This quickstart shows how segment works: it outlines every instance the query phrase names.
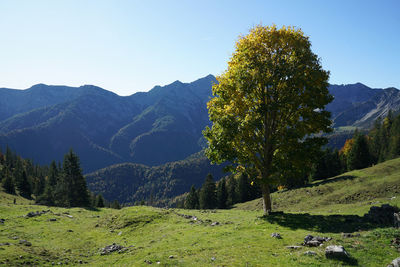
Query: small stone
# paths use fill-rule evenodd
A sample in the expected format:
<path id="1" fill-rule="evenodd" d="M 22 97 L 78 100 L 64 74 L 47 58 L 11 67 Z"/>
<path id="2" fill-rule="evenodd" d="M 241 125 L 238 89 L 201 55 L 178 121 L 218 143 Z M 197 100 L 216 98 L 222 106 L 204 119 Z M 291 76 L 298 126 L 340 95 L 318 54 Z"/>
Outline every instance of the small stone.
<path id="1" fill-rule="evenodd" d="M 304 255 L 310 256 L 314 256 L 318 254 L 317 253 L 313 251 L 308 251 L 304 252 Z"/>
<path id="2" fill-rule="evenodd" d="M 281 235 L 278 233 L 273 233 L 272 232 L 271 237 L 279 239 L 282 239 Z"/>
<path id="3" fill-rule="evenodd" d="M 122 235 L 122 231 L 121 230 L 118 234 L 118 236 Z"/>
<path id="4" fill-rule="evenodd" d="M 49 221 L 57 221 L 57 219 L 55 218 L 50 218 Z"/>
<path id="5" fill-rule="evenodd" d="M 71 215 L 65 215 L 69 218 L 75 218 Z"/>
<path id="6" fill-rule="evenodd" d="M 82 260 L 78 260 L 79 265 L 80 264 L 83 264 L 83 261 Z"/>
<path id="7" fill-rule="evenodd" d="M 148 264 L 152 264 L 152 261 L 148 260 L 144 260 L 144 262 Z"/>
<path id="8" fill-rule="evenodd" d="M 159 261 L 157 261 L 156 264 L 158 264 L 158 265 L 162 263 Z"/>
<path id="9" fill-rule="evenodd" d="M 69 229 L 68 228 L 67 232 L 73 232 L 73 230 Z"/>
<path id="10" fill-rule="evenodd" d="M 12 244 L 8 242 L 7 242 L 3 243 L 0 243 L 0 246 L 8 246 Z"/>
<path id="11" fill-rule="evenodd" d="M 212 257 L 211 260 L 214 261 L 217 259 L 214 257 Z"/>
<path id="12" fill-rule="evenodd" d="M 306 246 L 313 247 L 317 247 L 321 245 L 323 243 L 317 240 L 311 240 L 304 244 Z"/>
<path id="13" fill-rule="evenodd" d="M 211 223 L 211 226 L 216 226 L 220 224 L 219 222 L 215 222 Z"/>
<path id="14" fill-rule="evenodd" d="M 174 257 L 175 256 L 171 255 L 170 254 L 169 259 L 173 259 Z"/>

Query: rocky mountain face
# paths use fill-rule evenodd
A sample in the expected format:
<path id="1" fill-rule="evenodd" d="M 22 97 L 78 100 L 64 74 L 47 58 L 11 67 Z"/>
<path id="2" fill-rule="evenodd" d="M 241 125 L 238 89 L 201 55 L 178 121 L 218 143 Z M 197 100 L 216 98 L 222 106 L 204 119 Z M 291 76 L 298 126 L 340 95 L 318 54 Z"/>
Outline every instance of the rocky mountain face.
<path id="1" fill-rule="evenodd" d="M 62 160 L 62 156 L 72 147 L 80 157 L 84 171 L 89 172 L 117 163 L 126 162 L 134 162 L 153 166 L 182 159 L 201 150 L 202 130 L 208 123 L 208 116 L 205 104 L 211 95 L 211 85 L 216 79 L 210 75 L 191 83 L 182 83 L 178 81 L 163 87 L 157 86 L 146 93 L 137 93 L 125 98 L 95 86 L 82 86 L 78 88 L 61 86 L 36 85 L 26 90 L 0 89 L 0 147 L 4 149 L 7 145 L 23 157 L 34 159 L 35 163 L 47 164 L 52 160 Z"/>
<path id="2" fill-rule="evenodd" d="M 129 162 L 151 166 L 161 165 L 169 162 L 181 160 L 201 150 L 204 143 L 202 131 L 209 123 L 206 103 L 211 96 L 211 87 L 216 81 L 214 76 L 210 75 L 190 83 L 182 83 L 178 81 L 166 86 L 157 86 L 148 92 L 137 93 L 126 97 L 122 97 L 98 87 L 88 85 L 79 87 L 53 86 L 39 84 L 25 90 L 17 90 L 0 88 L 0 147 L 4 150 L 6 145 L 25 158 L 31 158 L 37 163 L 47 164 L 52 160 L 62 160 L 62 156 L 72 147 L 80 157 L 85 174 L 116 163 Z M 400 109 L 400 91 L 394 88 L 382 89 L 373 89 L 358 83 L 349 85 L 330 85 L 330 92 L 336 98 L 326 108 L 331 111 L 334 127 L 347 126 L 368 127 L 379 117 L 384 117 L 391 108 L 395 112 Z"/>

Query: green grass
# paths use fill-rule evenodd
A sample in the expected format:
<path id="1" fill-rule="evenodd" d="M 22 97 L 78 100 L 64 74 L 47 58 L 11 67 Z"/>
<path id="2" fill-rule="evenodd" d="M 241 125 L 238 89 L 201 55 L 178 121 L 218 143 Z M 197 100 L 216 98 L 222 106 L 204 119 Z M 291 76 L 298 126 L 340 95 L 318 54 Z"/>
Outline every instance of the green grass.
<path id="1" fill-rule="evenodd" d="M 33 205 L 27 200 L 17 197 L 17 205 L 12 204 L 14 197 L 0 192 L 0 218 L 5 219 L 5 223 L 0 225 L 0 243 L 8 242 L 12 244 L 0 246 L 0 264 L 15 266 L 27 264 L 38 266 L 43 266 L 61 263 L 78 266 L 80 261 L 90 266 L 149 266 L 145 261 L 151 261 L 153 265 L 168 266 L 341 266 L 347 265 L 370 266 L 385 266 L 400 255 L 396 248 L 391 246 L 391 240 L 396 237 L 400 237 L 400 230 L 371 224 L 361 218 L 373 203 L 399 205 L 400 159 L 386 162 L 371 168 L 347 173 L 323 182 L 317 182 L 309 187 L 272 194 L 274 209 L 284 211 L 263 218 L 259 200 L 241 204 L 230 210 L 203 211 L 168 209 L 161 209 L 141 206 L 114 210 L 105 208 L 97 210 L 79 208 L 67 209 Z M 287 245 L 299 245 L 307 234 L 333 237 L 321 247 L 313 248 L 304 247 L 294 251 L 287 249 Z M 325 247 L 331 244 L 343 245 L 352 257 L 347 261 L 326 259 L 324 255 Z M 128 248 L 124 253 L 115 252 L 104 256 L 100 255 L 100 249 L 114 242 Z M 24 217 L 29 211 L 48 210 L 52 211 L 30 219 Z M 361 235 L 353 238 L 341 238 L 341 232 L 355 232 Z M 274 232 L 279 232 L 283 238 L 278 240 L 269 236 Z M 195 221 L 184 218 L 180 214 L 195 216 L 200 220 Z M 23 239 L 28 240 L 33 246 L 26 246 L 18 243 Z M 316 251 L 316 256 L 303 255 L 306 250 Z M 220 222 L 219 226 L 210 226 L 211 222 Z M 54 217 L 57 221 L 48 221 Z"/>

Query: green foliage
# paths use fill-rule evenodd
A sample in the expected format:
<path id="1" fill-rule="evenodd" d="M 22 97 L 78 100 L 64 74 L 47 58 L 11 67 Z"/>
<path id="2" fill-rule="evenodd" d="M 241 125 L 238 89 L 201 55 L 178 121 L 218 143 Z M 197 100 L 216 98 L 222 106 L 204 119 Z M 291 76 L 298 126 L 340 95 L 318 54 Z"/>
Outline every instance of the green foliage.
<path id="1" fill-rule="evenodd" d="M 200 206 L 199 201 L 199 193 L 196 189 L 194 185 L 192 185 L 191 189 L 186 198 L 184 204 L 184 208 L 189 209 L 199 209 Z"/>
<path id="2" fill-rule="evenodd" d="M 95 206 L 100 208 L 105 207 L 105 204 L 103 196 L 100 194 L 99 195 L 98 194 L 96 198 L 96 202 Z"/>
<path id="3" fill-rule="evenodd" d="M 333 177 L 342 173 L 344 169 L 344 167 L 343 167 L 340 159 L 339 152 L 337 149 L 333 150 L 327 148 L 323 150 L 322 150 L 316 162 L 313 167 L 313 171 L 312 176 L 313 180 L 324 179 L 328 178 Z"/>
<path id="4" fill-rule="evenodd" d="M 114 200 L 111 205 L 111 208 L 116 209 L 121 209 L 120 202 L 119 204 L 118 200 Z"/>
<path id="5" fill-rule="evenodd" d="M 217 78 L 218 84 L 213 85 L 213 98 L 207 103 L 210 119 L 213 123 L 212 128 L 207 127 L 204 131 L 204 135 L 208 142 L 207 155 L 213 162 L 219 163 L 227 161 L 231 162 L 235 165 L 241 165 L 252 177 L 261 179 L 261 186 L 265 202 L 265 212 L 270 211 L 269 184 L 277 183 L 284 177 L 293 176 L 297 169 L 311 168 L 314 157 L 319 148 L 325 142 L 323 138 L 313 136 L 314 133 L 326 132 L 330 130 L 330 113 L 324 110 L 325 106 L 333 99 L 328 90 L 328 81 L 329 73 L 323 70 L 317 56 L 310 49 L 311 45 L 309 39 L 301 31 L 291 27 L 279 29 L 275 26 L 269 27 L 257 26 L 250 30 L 249 34 L 240 38 L 236 44 L 236 49 L 229 62 L 227 71 Z"/>
<path id="6" fill-rule="evenodd" d="M 224 209 L 227 207 L 227 203 L 228 195 L 226 188 L 226 182 L 225 178 L 223 178 L 218 182 L 217 191 L 217 207 L 220 209 Z"/>
<path id="7" fill-rule="evenodd" d="M 8 170 L 8 168 L 5 169 L 5 174 L 2 180 L 2 186 L 6 192 L 10 194 L 14 194 L 16 193 L 15 190 L 14 182 L 11 175 L 10 174 Z"/>
<path id="8" fill-rule="evenodd" d="M 208 174 L 202 187 L 199 194 L 199 203 L 200 209 L 213 209 L 217 207 L 216 191 L 216 187 L 215 183 L 211 174 Z"/>
<path id="9" fill-rule="evenodd" d="M 347 156 L 347 166 L 348 170 L 351 170 L 364 168 L 370 166 L 371 160 L 369 148 L 366 139 L 365 135 L 360 134 L 358 131 L 356 131 L 353 138 L 353 143 L 349 152 Z"/>
<path id="10" fill-rule="evenodd" d="M 227 180 L 227 206 L 229 207 L 235 204 L 236 203 L 238 203 L 239 197 L 238 198 L 237 187 L 238 187 L 237 182 L 233 175 L 230 175 Z"/>

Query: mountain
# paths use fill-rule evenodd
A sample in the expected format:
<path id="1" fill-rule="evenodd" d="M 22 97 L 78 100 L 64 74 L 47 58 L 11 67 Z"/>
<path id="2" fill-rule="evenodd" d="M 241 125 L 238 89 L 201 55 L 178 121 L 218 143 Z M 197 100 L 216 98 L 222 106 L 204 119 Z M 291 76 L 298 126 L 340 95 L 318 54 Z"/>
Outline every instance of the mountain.
<path id="1" fill-rule="evenodd" d="M 36 85 L 26 90 L 0 89 L 1 108 L 0 113 L 0 148 L 8 145 L 24 157 L 34 159 L 36 163 L 47 164 L 52 160 L 61 160 L 63 154 L 72 147 L 80 157 L 84 171 L 89 172 L 117 163 L 132 162 L 144 164 L 152 166 L 183 159 L 192 154 L 201 150 L 202 138 L 201 130 L 208 124 L 208 115 L 205 104 L 211 95 L 211 84 L 217 80 L 210 75 L 191 83 L 182 83 L 178 81 L 164 87 L 158 86 L 146 93 L 139 93 L 126 97 L 122 97 L 98 87 L 92 86 L 71 87 L 59 86 Z"/>
<path id="2" fill-rule="evenodd" d="M 6 145 L 25 158 L 32 158 L 36 163 L 47 164 L 54 159 L 60 161 L 63 155 L 72 147 L 80 157 L 84 171 L 88 173 L 113 164 L 128 162 L 150 166 L 157 166 L 170 162 L 182 160 L 203 148 L 205 143 L 201 132 L 209 122 L 206 103 L 211 96 L 211 85 L 216 82 L 215 76 L 209 75 L 190 83 L 174 82 L 166 86 L 157 86 L 148 92 L 142 92 L 123 97 L 95 86 L 87 85 L 79 87 L 55 86 L 39 84 L 25 90 L 19 90 L 0 88 L 0 147 L 4 150 Z M 390 109 L 396 112 L 400 110 L 400 91 L 394 88 L 382 89 L 372 89 L 360 83 L 346 85 L 331 85 L 329 89 L 335 100 L 326 107 L 332 112 L 333 127 L 352 126 L 366 128 L 370 127 L 375 119 L 385 116 Z M 341 146 L 343 138 L 337 138 L 336 146 Z"/>

